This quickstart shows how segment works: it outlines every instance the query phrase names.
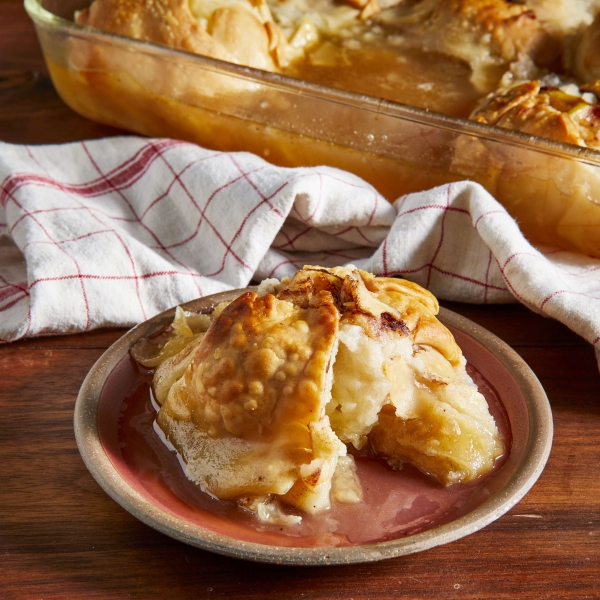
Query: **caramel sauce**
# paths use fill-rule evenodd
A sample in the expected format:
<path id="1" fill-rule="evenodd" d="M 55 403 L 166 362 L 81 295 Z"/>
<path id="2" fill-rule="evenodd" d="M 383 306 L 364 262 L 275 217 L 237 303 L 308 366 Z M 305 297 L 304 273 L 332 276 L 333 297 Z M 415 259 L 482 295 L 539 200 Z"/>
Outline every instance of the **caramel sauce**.
<path id="1" fill-rule="evenodd" d="M 492 471 L 475 481 L 445 488 L 409 465 L 396 472 L 380 461 L 357 457 L 357 468 L 364 494 L 364 502 L 357 504 L 334 503 L 330 510 L 318 515 L 303 515 L 302 524 L 286 527 L 261 523 L 253 515 L 233 502 L 217 500 L 204 493 L 185 476 L 176 454 L 165 446 L 153 429 L 156 412 L 151 399 L 150 386 L 151 372 L 135 366 L 127 356 L 109 378 L 114 380 L 104 389 L 122 391 L 122 398 L 101 398 L 100 413 L 112 410 L 99 420 L 100 436 L 104 446 L 112 448 L 111 460 L 126 479 L 134 482 L 153 503 L 188 522 L 212 531 L 247 541 L 283 546 L 308 547 L 329 547 L 359 545 L 394 539 L 422 532 L 453 520 L 468 513 L 496 492 L 503 484 L 500 468 L 507 456 L 511 445 L 511 433 L 507 415 L 497 393 L 481 374 L 469 367 L 469 372 L 486 398 L 499 429 L 506 451 L 497 461 Z M 118 418 L 117 427 L 101 425 Z M 103 403 L 114 408 L 102 408 Z"/>

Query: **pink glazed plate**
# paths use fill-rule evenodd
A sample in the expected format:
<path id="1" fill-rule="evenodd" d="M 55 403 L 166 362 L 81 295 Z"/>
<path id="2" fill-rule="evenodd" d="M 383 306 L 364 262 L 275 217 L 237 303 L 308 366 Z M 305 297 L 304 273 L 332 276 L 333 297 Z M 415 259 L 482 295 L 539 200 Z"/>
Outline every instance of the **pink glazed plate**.
<path id="1" fill-rule="evenodd" d="M 421 551 L 471 534 L 503 515 L 527 493 L 542 472 L 550 451 L 552 436 L 552 416 L 546 396 L 534 373 L 512 349 L 494 335 L 465 318 L 442 308 L 438 317 L 452 331 L 467 360 L 469 372 L 486 398 L 508 450 L 490 473 L 476 481 L 445 488 L 410 467 L 395 472 L 375 460 L 357 459 L 357 466 L 365 497 L 360 505 L 337 505 L 324 515 L 304 518 L 301 526 L 286 528 L 258 523 L 251 514 L 232 503 L 211 498 L 185 477 L 177 458 L 160 440 L 153 428 L 156 411 L 150 395 L 150 374 L 132 361 L 128 350 L 140 339 L 156 333 L 172 321 L 175 309 L 166 311 L 132 329 L 106 351 L 86 377 L 76 402 L 74 424 L 78 447 L 88 469 L 107 494 L 142 522 L 184 543 L 221 554 L 260 562 L 301 565 L 348 564 L 380 560 Z M 231 300 L 246 290 L 236 290 L 199 299 L 182 306 L 188 311 L 206 312 L 222 301 Z"/>

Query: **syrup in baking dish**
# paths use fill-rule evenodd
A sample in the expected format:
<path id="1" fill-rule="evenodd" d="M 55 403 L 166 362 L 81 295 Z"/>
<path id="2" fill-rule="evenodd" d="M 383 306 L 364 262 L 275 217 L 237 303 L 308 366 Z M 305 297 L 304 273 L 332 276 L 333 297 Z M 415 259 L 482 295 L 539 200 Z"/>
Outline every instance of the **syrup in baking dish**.
<path id="1" fill-rule="evenodd" d="M 316 83 L 398 102 L 458 117 L 468 117 L 483 94 L 470 82 L 471 70 L 467 64 L 447 56 L 431 52 L 426 53 L 417 49 L 404 48 L 400 51 L 388 48 L 378 48 L 374 51 L 366 51 L 362 48 L 338 48 L 337 62 L 333 64 L 321 64 L 317 61 L 308 61 L 284 70 L 285 74 Z"/>
<path id="2" fill-rule="evenodd" d="M 320 515 L 303 515 L 302 524 L 286 527 L 261 523 L 250 513 L 233 502 L 218 500 L 204 493 L 191 481 L 186 478 L 175 453 L 165 446 L 153 429 L 156 412 L 151 400 L 150 387 L 151 373 L 128 367 L 131 374 L 121 401 L 116 433 L 122 461 L 129 473 L 155 504 L 186 521 L 216 532 L 243 540 L 282 546 L 311 547 L 335 547 L 380 542 L 422 532 L 462 516 L 480 504 L 500 487 L 494 476 L 510 451 L 511 435 L 508 419 L 497 393 L 478 372 L 470 368 L 470 374 L 487 400 L 500 432 L 506 451 L 504 456 L 498 459 L 492 471 L 475 481 L 445 488 L 409 465 L 398 471 L 391 470 L 385 463 L 371 459 L 356 457 L 357 468 L 364 494 L 364 502 L 357 504 L 334 503 L 330 510 Z"/>

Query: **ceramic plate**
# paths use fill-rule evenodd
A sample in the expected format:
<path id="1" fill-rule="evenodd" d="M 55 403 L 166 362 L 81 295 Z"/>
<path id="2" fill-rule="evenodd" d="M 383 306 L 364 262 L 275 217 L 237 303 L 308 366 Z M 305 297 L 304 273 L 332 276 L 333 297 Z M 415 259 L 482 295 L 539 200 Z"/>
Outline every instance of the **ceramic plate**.
<path id="1" fill-rule="evenodd" d="M 132 329 L 106 351 L 86 377 L 77 399 L 74 421 L 77 444 L 88 469 L 107 494 L 138 519 L 177 540 L 215 553 L 262 562 L 303 565 L 344 564 L 374 561 L 417 552 L 464 537 L 488 525 L 515 505 L 537 480 L 547 460 L 552 440 L 552 416 L 544 390 L 531 370 L 513 350 L 494 335 L 460 315 L 441 308 L 439 318 L 451 330 L 467 359 L 470 373 L 486 397 L 509 450 L 491 473 L 473 483 L 444 488 L 410 467 L 393 472 L 375 461 L 357 460 L 359 474 L 365 493 L 365 502 L 357 505 L 339 505 L 323 517 L 303 519 L 302 528 L 283 530 L 279 527 L 259 525 L 252 516 L 232 503 L 218 501 L 203 493 L 184 476 L 176 456 L 162 444 L 152 427 L 155 415 L 149 392 L 149 376 L 132 361 L 128 351 L 141 338 L 154 334 L 173 321 L 173 308 Z M 186 310 L 202 311 L 242 293 L 238 290 L 203 298 L 183 305 Z"/>

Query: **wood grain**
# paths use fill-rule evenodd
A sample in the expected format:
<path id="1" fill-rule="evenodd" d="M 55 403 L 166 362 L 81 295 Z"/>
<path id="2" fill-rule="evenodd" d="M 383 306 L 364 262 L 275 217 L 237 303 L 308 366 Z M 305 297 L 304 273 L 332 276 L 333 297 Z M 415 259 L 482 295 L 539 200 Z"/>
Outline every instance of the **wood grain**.
<path id="1" fill-rule="evenodd" d="M 530 493 L 504 517 L 470 537 L 423 553 L 367 565 L 300 569 L 248 563 L 207 553 L 178 543 L 135 520 L 101 490 L 84 466 L 76 448 L 72 425 L 74 401 L 84 376 L 103 351 L 122 334 L 123 330 L 102 330 L 76 336 L 55 336 L 0 346 L 0 597 L 9 599 L 156 598 L 316 599 L 431 598 L 532 598 L 600 598 L 600 378 L 591 346 L 557 322 L 535 315 L 520 305 L 474 306 L 448 303 L 444 305 L 489 328 L 515 348 L 536 372 L 547 392 L 554 413 L 555 439 L 548 466 Z M 0 140 L 18 143 L 52 143 L 121 133 L 85 120 L 66 108 L 51 86 L 32 26 L 19 1 L 0 1 Z"/>

